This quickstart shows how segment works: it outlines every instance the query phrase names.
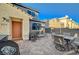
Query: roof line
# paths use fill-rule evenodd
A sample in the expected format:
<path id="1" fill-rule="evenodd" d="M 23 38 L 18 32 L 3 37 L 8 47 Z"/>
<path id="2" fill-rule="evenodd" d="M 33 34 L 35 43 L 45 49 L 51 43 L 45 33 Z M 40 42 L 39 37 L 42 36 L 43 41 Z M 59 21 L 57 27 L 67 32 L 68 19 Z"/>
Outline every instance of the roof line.
<path id="1" fill-rule="evenodd" d="M 62 20 L 59 18 L 52 18 L 49 20 L 53 20 L 51 19 L 56 20 Z M 67 19 L 70 20 L 72 22 L 73 22 L 79 25 L 79 23 L 73 20 Z"/>
<path id="2" fill-rule="evenodd" d="M 38 11 L 33 9 L 22 5 L 15 3 L 11 3 L 13 4 L 24 8 L 27 9 L 34 11 L 38 13 L 40 12 Z"/>
<path id="3" fill-rule="evenodd" d="M 38 20 L 34 20 L 30 19 L 30 21 L 41 22 L 41 23 L 45 23 L 45 22 Z"/>

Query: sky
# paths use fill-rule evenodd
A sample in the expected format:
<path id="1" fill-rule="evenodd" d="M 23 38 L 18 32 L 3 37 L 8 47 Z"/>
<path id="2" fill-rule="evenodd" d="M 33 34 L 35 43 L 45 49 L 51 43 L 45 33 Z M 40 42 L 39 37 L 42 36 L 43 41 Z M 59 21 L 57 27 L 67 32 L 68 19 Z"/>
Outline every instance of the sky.
<path id="1" fill-rule="evenodd" d="M 33 8 L 33 9 L 37 9 L 40 13 L 38 14 L 38 18 L 41 20 L 49 19 L 53 18 L 57 18 L 64 17 L 66 15 L 67 15 L 71 18 L 78 23 L 79 23 L 79 3 L 69 3 L 71 4 L 65 3 L 22 3 L 22 5 Z"/>

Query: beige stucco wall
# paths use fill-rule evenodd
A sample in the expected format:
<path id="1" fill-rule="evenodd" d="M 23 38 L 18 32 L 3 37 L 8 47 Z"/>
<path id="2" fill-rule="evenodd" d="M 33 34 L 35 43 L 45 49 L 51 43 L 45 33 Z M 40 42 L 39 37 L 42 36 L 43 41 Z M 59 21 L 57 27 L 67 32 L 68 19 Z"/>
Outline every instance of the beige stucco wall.
<path id="1" fill-rule="evenodd" d="M 61 27 L 59 21 L 58 23 L 57 19 L 52 19 L 50 20 L 49 21 L 49 27 L 52 28 L 60 28 Z"/>
<path id="2" fill-rule="evenodd" d="M 10 40 L 12 36 L 10 35 L 12 35 L 11 30 L 11 21 L 12 21 L 10 17 L 21 18 L 23 20 L 22 27 L 23 27 L 22 30 L 22 34 L 23 40 L 28 40 L 29 38 L 29 18 L 32 16 L 30 16 L 23 11 L 20 11 L 22 10 L 15 8 L 17 7 L 10 5 L 12 4 L 0 4 L 0 33 L 6 35 L 6 34 L 9 35 Z M 5 22 L 1 21 L 4 19 L 1 17 L 4 17 L 9 20 L 9 22 Z"/>
<path id="3" fill-rule="evenodd" d="M 51 19 L 49 21 L 49 27 L 52 28 L 67 28 L 74 29 L 78 29 L 79 28 L 79 24 L 78 24 L 72 20 L 70 20 L 70 19 L 66 17 L 62 17 L 62 18 L 55 19 L 57 18 Z"/>

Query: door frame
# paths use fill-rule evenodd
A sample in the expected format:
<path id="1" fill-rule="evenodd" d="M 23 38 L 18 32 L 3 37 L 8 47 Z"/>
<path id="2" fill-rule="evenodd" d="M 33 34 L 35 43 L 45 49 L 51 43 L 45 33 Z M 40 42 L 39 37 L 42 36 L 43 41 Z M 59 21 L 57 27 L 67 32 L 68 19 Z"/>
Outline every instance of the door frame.
<path id="1" fill-rule="evenodd" d="M 10 24 L 11 28 L 10 27 L 11 31 L 11 37 L 13 41 L 14 39 L 12 37 L 12 24 L 13 20 L 15 22 L 21 22 L 22 29 L 21 30 L 21 38 L 23 41 L 23 19 L 14 17 L 10 17 L 11 19 L 11 26 Z M 16 19 L 18 20 L 15 20 Z M 15 40 L 16 40 L 16 39 L 15 38 Z"/>

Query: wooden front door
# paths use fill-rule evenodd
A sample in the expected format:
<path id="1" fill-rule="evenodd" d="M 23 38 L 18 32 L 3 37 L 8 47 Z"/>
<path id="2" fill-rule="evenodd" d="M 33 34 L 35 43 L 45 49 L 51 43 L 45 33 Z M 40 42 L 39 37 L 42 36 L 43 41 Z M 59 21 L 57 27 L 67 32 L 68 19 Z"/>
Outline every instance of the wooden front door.
<path id="1" fill-rule="evenodd" d="M 12 38 L 13 40 L 22 39 L 22 22 L 14 21 L 12 21 Z"/>

